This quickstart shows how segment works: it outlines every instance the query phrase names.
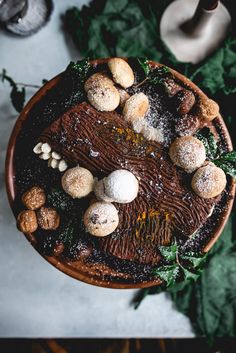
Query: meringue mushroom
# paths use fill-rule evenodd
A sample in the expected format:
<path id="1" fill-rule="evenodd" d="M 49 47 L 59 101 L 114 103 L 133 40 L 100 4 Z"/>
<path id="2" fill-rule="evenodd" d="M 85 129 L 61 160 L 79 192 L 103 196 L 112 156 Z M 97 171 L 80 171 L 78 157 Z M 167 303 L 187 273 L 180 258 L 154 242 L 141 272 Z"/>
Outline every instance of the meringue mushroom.
<path id="1" fill-rule="evenodd" d="M 185 136 L 178 138 L 171 144 L 169 152 L 170 157 L 173 163 L 178 166 L 182 168 L 187 172 L 191 173 L 198 168 L 203 164 L 206 158 L 206 153 L 205 148 L 202 142 L 195 137 L 191 136 Z"/>
<path id="2" fill-rule="evenodd" d="M 202 118 L 208 121 L 212 121 L 213 119 L 219 115 L 219 105 L 213 100 L 206 97 L 205 99 L 203 98 L 201 98 L 199 103 L 198 110 L 199 113 Z"/>
<path id="3" fill-rule="evenodd" d="M 112 203 L 102 202 L 95 202 L 87 209 L 84 215 L 83 221 L 86 229 L 89 234 L 99 237 L 103 237 L 108 235 L 112 233 L 117 227 L 119 222 L 118 211 Z"/>
<path id="4" fill-rule="evenodd" d="M 89 90 L 88 89 L 87 96 L 88 100 L 94 108 L 95 108 L 100 111 L 111 111 L 115 110 L 118 106 L 120 102 L 120 96 L 117 89 L 114 86 L 110 85 L 99 86 L 101 85 L 98 86 L 93 88 Z"/>
<path id="5" fill-rule="evenodd" d="M 100 200 L 107 202 L 113 202 L 113 199 L 112 199 L 107 196 L 106 196 L 104 188 L 104 180 L 102 180 L 104 179 L 100 180 L 95 183 L 94 190 L 95 195 L 99 201 Z"/>
<path id="6" fill-rule="evenodd" d="M 124 118 L 128 121 L 133 122 L 138 119 L 143 118 L 144 118 L 147 111 L 149 107 L 149 101 L 147 96 L 143 93 L 137 93 L 133 95 L 127 100 L 126 100 L 123 111 Z"/>
<path id="7" fill-rule="evenodd" d="M 130 171 L 123 169 L 114 171 L 105 178 L 103 179 L 104 191 L 104 195 L 115 202 L 122 203 L 128 203 L 133 201 L 137 197 L 139 186 L 138 180 L 136 178 Z"/>
<path id="8" fill-rule="evenodd" d="M 221 168 L 217 167 L 212 163 L 210 163 L 198 169 L 193 176 L 192 180 L 191 185 L 195 193 L 199 196 L 206 199 L 215 197 L 219 195 L 224 189 L 226 187 L 227 179 L 226 181 L 226 176 L 224 172 Z"/>
<path id="9" fill-rule="evenodd" d="M 120 97 L 120 104 L 119 104 L 121 108 L 123 108 L 125 104 L 125 103 L 130 97 L 129 93 L 124 90 L 124 89 L 117 87 L 116 87 L 119 93 Z"/>
<path id="10" fill-rule="evenodd" d="M 63 174 L 62 179 L 62 186 L 65 192 L 69 194 L 72 198 L 81 198 L 87 196 L 93 189 L 94 184 L 94 180 L 93 176 L 90 171 L 84 168 L 78 166 L 73 168 L 69 169 Z"/>
<path id="11" fill-rule="evenodd" d="M 113 86 L 114 84 L 112 80 L 104 73 L 103 73 L 99 72 L 101 73 L 96 73 L 89 77 L 86 81 L 84 85 L 84 88 L 87 93 L 90 89 L 93 89 L 99 86 Z"/>
<path id="12" fill-rule="evenodd" d="M 132 69 L 128 63 L 124 60 L 120 58 L 112 58 L 108 60 L 108 66 L 112 74 L 114 82 L 115 82 L 124 88 L 127 88 L 133 85 L 134 81 L 134 74 Z"/>

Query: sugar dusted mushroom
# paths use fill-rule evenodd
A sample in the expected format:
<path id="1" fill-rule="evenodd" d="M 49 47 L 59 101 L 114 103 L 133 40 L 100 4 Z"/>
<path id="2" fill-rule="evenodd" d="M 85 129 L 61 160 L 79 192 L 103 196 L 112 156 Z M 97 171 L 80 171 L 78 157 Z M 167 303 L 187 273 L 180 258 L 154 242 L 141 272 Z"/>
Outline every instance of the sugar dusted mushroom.
<path id="1" fill-rule="evenodd" d="M 210 163 L 198 169 L 193 176 L 192 180 L 191 185 L 195 193 L 199 196 L 206 199 L 215 197 L 219 195 L 225 188 L 227 183 L 226 176 L 224 172 L 221 168 L 217 167 L 212 163 Z"/>
<path id="2" fill-rule="evenodd" d="M 118 87 L 117 86 L 118 93 L 119 91 L 120 99 L 120 104 L 119 104 L 121 107 L 122 108 L 124 107 L 125 103 L 130 97 L 129 93 L 125 91 L 125 90 Z"/>
<path id="3" fill-rule="evenodd" d="M 71 196 L 73 198 L 81 198 L 86 196 L 93 190 L 94 184 L 94 180 L 93 176 L 90 171 L 84 168 L 78 166 L 73 168 L 69 169 L 63 174 L 62 179 L 62 186 L 65 192 Z"/>
<path id="4" fill-rule="evenodd" d="M 113 86 L 111 85 L 107 85 L 109 86 L 103 85 L 105 86 L 98 86 L 89 90 L 88 89 L 87 96 L 88 100 L 93 107 L 99 111 L 114 111 L 118 106 L 120 102 L 120 96 L 117 89 Z"/>
<path id="5" fill-rule="evenodd" d="M 126 100 L 123 111 L 124 118 L 128 121 L 133 122 L 139 119 L 144 118 L 147 111 L 149 107 L 149 101 L 147 96 L 143 93 L 138 93 L 133 95 L 127 100 Z"/>
<path id="6" fill-rule="evenodd" d="M 118 84 L 124 88 L 127 88 L 133 85 L 134 81 L 134 74 L 132 69 L 128 63 L 124 60 L 120 58 L 112 58 L 108 60 L 108 66 L 112 74 L 114 82 Z"/>
<path id="7" fill-rule="evenodd" d="M 99 86 L 113 86 L 114 84 L 112 80 L 104 73 L 100 72 L 102 73 L 96 73 L 89 77 L 86 81 L 84 85 L 84 88 L 87 93 L 90 89 L 93 89 Z"/>
<path id="8" fill-rule="evenodd" d="M 85 227 L 88 233 L 98 237 L 103 237 L 108 235 L 112 233 L 117 227 L 119 222 L 118 211 L 112 203 L 102 202 L 95 202 L 87 209 L 85 213 L 83 218 Z"/>
<path id="9" fill-rule="evenodd" d="M 112 199 L 107 196 L 106 196 L 104 188 L 104 181 L 103 179 L 98 181 L 95 184 L 94 191 L 95 195 L 99 201 L 100 200 L 107 202 L 113 202 L 113 199 Z"/>
<path id="10" fill-rule="evenodd" d="M 105 196 L 111 199 L 115 202 L 122 203 L 128 203 L 133 201 L 137 196 L 139 188 L 139 183 L 135 176 L 129 171 L 124 169 L 120 169 L 113 172 L 103 179 L 104 191 Z"/>
<path id="11" fill-rule="evenodd" d="M 187 172 L 191 173 L 202 165 L 206 159 L 206 155 L 205 148 L 202 142 L 195 137 L 191 136 L 184 136 L 179 138 L 178 138 L 171 144 L 169 152 L 170 157 L 173 163 L 178 166 L 182 168 Z"/>

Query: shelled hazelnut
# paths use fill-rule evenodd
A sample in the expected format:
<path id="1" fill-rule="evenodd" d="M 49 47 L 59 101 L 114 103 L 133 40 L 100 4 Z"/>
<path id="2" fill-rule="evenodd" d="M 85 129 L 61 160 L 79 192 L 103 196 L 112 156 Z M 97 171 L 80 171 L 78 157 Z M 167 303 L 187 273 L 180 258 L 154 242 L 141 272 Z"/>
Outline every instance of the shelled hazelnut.
<path id="1" fill-rule="evenodd" d="M 20 212 L 17 218 L 17 225 L 19 230 L 24 233 L 32 233 L 36 231 L 38 227 L 37 219 L 35 211 L 31 210 L 25 210 L 21 212 Z"/>
<path id="2" fill-rule="evenodd" d="M 42 229 L 49 230 L 54 230 L 58 228 L 60 223 L 60 217 L 56 210 L 55 210 L 51 208 L 41 207 L 37 212 L 37 216 L 38 224 Z"/>
<path id="3" fill-rule="evenodd" d="M 22 202 L 25 206 L 27 208 L 30 210 L 35 210 L 41 207 L 45 204 L 46 200 L 46 196 L 44 191 L 41 187 L 37 186 L 34 186 L 29 190 L 25 192 L 22 196 Z"/>

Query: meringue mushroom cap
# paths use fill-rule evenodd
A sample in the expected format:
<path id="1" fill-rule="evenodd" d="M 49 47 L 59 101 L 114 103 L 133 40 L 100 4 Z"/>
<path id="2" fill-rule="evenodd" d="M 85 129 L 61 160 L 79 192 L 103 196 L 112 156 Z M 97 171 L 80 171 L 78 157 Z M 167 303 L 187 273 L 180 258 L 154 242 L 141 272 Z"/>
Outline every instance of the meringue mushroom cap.
<path id="1" fill-rule="evenodd" d="M 187 172 L 190 173 L 200 167 L 204 162 L 206 158 L 206 153 L 205 148 L 203 144 L 200 140 L 193 136 L 183 136 L 176 139 L 171 145 L 169 150 L 169 154 L 171 159 L 174 164 L 182 168 Z"/>
<path id="2" fill-rule="evenodd" d="M 148 98 L 145 94 L 141 92 L 142 93 L 137 93 L 133 95 L 128 99 L 126 101 L 123 109 L 123 113 L 125 120 L 132 122 L 133 122 L 141 118 L 144 118 L 147 111 L 149 107 L 149 102 Z"/>
<path id="3" fill-rule="evenodd" d="M 73 168 L 69 169 L 63 174 L 62 179 L 62 186 L 65 192 L 71 196 L 73 198 L 81 198 L 86 196 L 93 190 L 94 184 L 94 180 L 93 176 L 90 171 L 84 168 L 78 166 Z"/>
<path id="4" fill-rule="evenodd" d="M 87 95 L 88 100 L 94 108 L 98 110 L 99 111 L 111 111 L 115 110 L 118 106 L 120 102 L 120 96 L 117 90 L 114 86 L 109 85 L 106 85 L 102 86 L 98 86 L 88 90 Z"/>
<path id="5" fill-rule="evenodd" d="M 226 176 L 223 170 L 212 163 L 204 166 L 198 169 L 194 174 L 191 183 L 191 185 L 195 193 L 199 196 L 206 199 L 215 197 L 219 195 L 225 189 L 227 182 Z"/>
<path id="6" fill-rule="evenodd" d="M 114 83 L 105 73 L 99 72 L 100 73 L 96 73 L 91 76 L 85 81 L 84 88 L 87 93 L 90 89 L 93 89 L 99 86 L 113 86 L 114 84 Z"/>
<path id="7" fill-rule="evenodd" d="M 133 201 L 137 196 L 139 188 L 139 183 L 135 176 L 129 171 L 124 169 L 119 169 L 121 170 L 116 170 L 103 179 L 104 188 L 104 192 L 105 196 L 111 199 L 115 202 L 120 203 L 128 203 Z"/>
<path id="8" fill-rule="evenodd" d="M 208 121 L 212 121 L 213 119 L 219 115 L 219 106 L 214 100 L 207 98 L 203 99 L 202 97 L 199 102 L 198 110 L 201 117 L 206 120 Z"/>
<path id="9" fill-rule="evenodd" d="M 115 82 L 124 88 L 127 88 L 133 85 L 134 81 L 134 74 L 132 69 L 128 63 L 124 60 L 120 58 L 112 58 L 108 60 L 108 66 L 112 74 L 114 82 Z"/>
<path id="10" fill-rule="evenodd" d="M 86 231 L 92 235 L 99 237 L 103 237 L 108 235 L 112 233 L 117 227 L 119 222 L 118 211 L 112 203 L 104 202 L 96 202 L 89 206 L 89 207 L 85 212 L 83 219 Z"/>

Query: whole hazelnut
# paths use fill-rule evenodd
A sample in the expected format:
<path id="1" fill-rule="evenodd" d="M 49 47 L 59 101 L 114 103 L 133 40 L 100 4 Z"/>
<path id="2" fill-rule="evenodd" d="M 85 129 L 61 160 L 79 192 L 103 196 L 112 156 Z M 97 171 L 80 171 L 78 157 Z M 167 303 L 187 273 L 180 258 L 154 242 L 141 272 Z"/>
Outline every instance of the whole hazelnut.
<path id="1" fill-rule="evenodd" d="M 64 244 L 59 242 L 57 242 L 53 250 L 53 255 L 57 257 L 58 256 L 60 256 L 63 252 L 65 248 Z"/>
<path id="2" fill-rule="evenodd" d="M 201 118 L 205 119 L 207 121 L 211 121 L 219 115 L 219 105 L 213 100 L 208 98 L 204 98 L 202 97 L 199 102 L 199 104 L 197 110 Z"/>
<path id="3" fill-rule="evenodd" d="M 35 211 L 31 210 L 25 210 L 21 212 L 20 212 L 17 218 L 17 225 L 19 230 L 24 233 L 32 233 L 36 231 L 38 227 L 36 215 Z"/>
<path id="4" fill-rule="evenodd" d="M 37 212 L 37 216 L 38 224 L 42 229 L 49 230 L 54 230 L 58 228 L 60 223 L 60 217 L 56 210 L 55 210 L 51 208 L 41 207 Z"/>
<path id="5" fill-rule="evenodd" d="M 46 200 L 46 196 L 44 191 L 41 187 L 37 186 L 34 186 L 29 190 L 25 192 L 22 196 L 22 202 L 25 206 L 27 208 L 31 210 L 35 210 L 41 207 L 45 204 Z"/>
<path id="6" fill-rule="evenodd" d="M 195 96 L 192 91 L 186 89 L 182 89 L 174 95 L 173 99 L 175 104 L 177 108 L 177 110 L 180 115 L 184 115 L 188 113 L 192 108 L 195 103 Z"/>

